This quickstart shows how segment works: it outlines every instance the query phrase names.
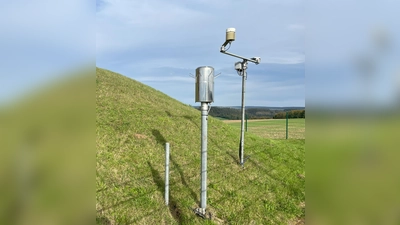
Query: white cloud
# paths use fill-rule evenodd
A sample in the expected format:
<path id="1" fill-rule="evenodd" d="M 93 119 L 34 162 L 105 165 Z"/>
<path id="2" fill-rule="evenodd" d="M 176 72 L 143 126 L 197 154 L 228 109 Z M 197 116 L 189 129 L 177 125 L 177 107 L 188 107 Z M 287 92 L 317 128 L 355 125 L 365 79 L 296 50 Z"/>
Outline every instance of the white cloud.
<path id="1" fill-rule="evenodd" d="M 284 56 L 272 56 L 264 59 L 263 57 L 262 62 L 262 63 L 266 63 L 281 64 L 295 64 L 304 63 L 305 61 L 305 54 L 295 53 L 291 53 Z"/>
<path id="2" fill-rule="evenodd" d="M 194 78 L 189 77 L 177 76 L 171 76 L 171 74 L 167 75 L 161 76 L 145 76 L 137 79 L 142 82 L 175 82 L 173 81 L 182 82 L 188 82 L 192 83 L 194 82 Z"/>
<path id="3" fill-rule="evenodd" d="M 304 30 L 305 28 L 306 27 L 302 24 L 290 24 L 288 27 L 289 30 Z"/>
<path id="4" fill-rule="evenodd" d="M 209 65 L 214 67 L 217 73 L 222 68 L 230 67 L 232 71 L 215 80 L 215 91 L 220 98 L 218 102 L 229 102 L 229 93 L 240 91 L 240 77 L 233 79 L 236 75 L 232 65 L 239 59 L 219 53 L 219 48 L 225 39 L 225 30 L 229 27 L 236 27 L 236 38 L 229 51 L 233 53 L 247 57 L 260 56 L 263 63 L 295 64 L 304 62 L 304 38 L 301 28 L 296 32 L 286 29 L 289 24 L 303 24 L 303 12 L 302 7 L 303 1 L 297 0 L 281 2 L 276 0 L 262 1 L 255 1 L 250 4 L 244 4 L 240 1 L 226 0 L 217 1 L 211 0 L 180 1 L 174 0 L 168 1 L 154 0 L 144 1 L 118 0 L 105 0 L 96 15 L 97 19 L 96 45 L 98 66 L 123 73 L 128 76 L 148 84 L 181 101 L 185 101 L 186 90 L 190 87 L 190 94 L 194 86 L 194 81 L 187 72 L 188 68 L 194 73 L 195 69 L 199 66 Z M 257 87 L 256 91 L 262 95 L 264 87 Z M 174 82 L 174 86 L 162 84 L 163 82 Z M 162 68 L 171 68 L 164 74 Z M 177 67 L 185 67 L 183 71 Z M 266 99 L 274 96 L 265 96 Z M 248 99 L 250 105 L 252 100 Z"/>
<path id="5" fill-rule="evenodd" d="M 96 35 L 97 41 L 97 50 L 98 54 L 106 54 L 111 51 L 113 52 L 145 46 L 153 49 L 156 45 L 174 40 L 185 40 L 182 34 L 190 36 L 193 30 L 190 25 L 203 22 L 207 20 L 207 14 L 202 12 L 197 11 L 183 7 L 183 4 L 178 4 L 168 1 L 135 1 L 123 0 L 119 1 L 111 0 L 105 2 L 103 9 L 96 14 L 97 20 L 97 30 Z"/>

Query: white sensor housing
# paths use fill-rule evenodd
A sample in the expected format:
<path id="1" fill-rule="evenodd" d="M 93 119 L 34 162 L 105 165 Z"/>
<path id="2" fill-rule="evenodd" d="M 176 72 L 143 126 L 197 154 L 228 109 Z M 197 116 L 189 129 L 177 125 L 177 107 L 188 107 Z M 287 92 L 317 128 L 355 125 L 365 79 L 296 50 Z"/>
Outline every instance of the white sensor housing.
<path id="1" fill-rule="evenodd" d="M 240 62 L 236 62 L 235 65 L 235 70 L 241 71 L 243 68 L 242 67 L 242 63 Z"/>
<path id="2" fill-rule="evenodd" d="M 234 41 L 235 39 L 235 30 L 237 29 L 233 28 L 227 28 L 226 31 L 226 41 Z"/>

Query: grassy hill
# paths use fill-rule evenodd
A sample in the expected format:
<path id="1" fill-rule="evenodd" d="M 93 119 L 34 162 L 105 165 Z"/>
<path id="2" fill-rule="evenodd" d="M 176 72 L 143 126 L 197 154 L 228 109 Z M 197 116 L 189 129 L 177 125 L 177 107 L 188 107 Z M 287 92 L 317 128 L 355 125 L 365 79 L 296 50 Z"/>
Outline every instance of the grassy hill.
<path id="1" fill-rule="evenodd" d="M 95 151 L 94 141 L 95 117 L 95 105 L 93 94 L 95 90 L 94 79 L 94 69 L 79 70 L 67 74 L 62 78 L 53 80 L 39 86 L 7 105 L 0 107 L 0 224 L 28 224 L 32 225 L 55 224 L 88 224 L 93 220 L 94 192 L 93 175 Z M 17 84 L 12 88 L 19 88 Z"/>
<path id="2" fill-rule="evenodd" d="M 96 75 L 96 149 L 96 224 L 302 224 L 305 216 L 305 140 L 270 140 L 246 133 L 245 155 L 250 157 L 243 168 L 238 165 L 237 160 L 239 130 L 211 117 L 208 121 L 208 179 L 207 210 L 213 214 L 212 220 L 204 220 L 196 216 L 191 210 L 199 205 L 200 173 L 200 112 L 152 88 L 131 79 L 104 69 L 96 68 Z M 171 147 L 170 170 L 170 205 L 164 206 L 164 142 L 169 142 Z"/>

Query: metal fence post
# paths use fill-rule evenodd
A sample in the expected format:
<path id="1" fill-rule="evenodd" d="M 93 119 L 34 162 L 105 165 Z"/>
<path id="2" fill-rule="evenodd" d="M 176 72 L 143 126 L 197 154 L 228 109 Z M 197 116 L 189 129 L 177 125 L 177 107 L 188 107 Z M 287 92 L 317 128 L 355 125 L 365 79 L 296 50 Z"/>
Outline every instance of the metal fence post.
<path id="1" fill-rule="evenodd" d="M 286 112 L 286 139 L 288 139 L 288 112 Z"/>
<path id="2" fill-rule="evenodd" d="M 169 203 L 169 143 L 166 143 L 165 146 L 165 204 L 168 205 Z"/>

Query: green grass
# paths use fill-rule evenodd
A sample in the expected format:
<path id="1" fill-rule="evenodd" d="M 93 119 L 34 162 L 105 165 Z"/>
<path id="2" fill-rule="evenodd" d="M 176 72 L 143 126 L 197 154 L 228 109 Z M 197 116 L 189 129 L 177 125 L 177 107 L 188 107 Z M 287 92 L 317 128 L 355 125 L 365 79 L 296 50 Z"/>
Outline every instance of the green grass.
<path id="1" fill-rule="evenodd" d="M 307 216 L 307 220 L 316 224 L 353 224 L 355 220 L 360 224 L 369 224 L 372 220 L 376 224 L 400 224 L 400 217 L 392 215 L 392 211 L 399 208 L 400 198 L 399 192 L 400 184 L 400 178 L 398 174 L 400 170 L 399 157 L 400 159 L 398 129 L 400 125 L 398 113 L 386 116 L 373 116 L 362 114 L 366 112 L 357 112 L 357 116 L 351 115 L 338 117 L 333 114 L 324 115 L 325 119 L 313 119 L 308 121 L 309 138 L 307 144 L 307 169 L 311 172 L 307 186 L 311 193 L 309 198 L 315 208 Z"/>
<path id="2" fill-rule="evenodd" d="M 66 74 L 62 79 L 57 79 L 40 86 L 26 94 L 4 106 L 0 105 L 0 218 L 1 224 L 87 224 L 92 218 L 95 192 L 94 181 L 95 149 L 94 145 L 95 111 L 94 94 L 95 90 L 93 70 L 82 70 L 75 73 Z"/>
<path id="3" fill-rule="evenodd" d="M 267 119 L 265 120 L 248 120 L 248 132 L 257 135 L 261 137 L 272 139 L 286 139 L 286 119 Z M 288 139 L 305 139 L 305 119 L 288 119 Z M 240 120 L 238 121 L 230 121 L 226 120 L 225 122 L 234 127 L 240 130 L 241 126 Z"/>
<path id="4" fill-rule="evenodd" d="M 128 78 L 112 72 L 97 68 L 96 119 L 97 150 L 96 157 L 96 224 L 282 224 L 295 223 L 305 219 L 305 140 L 270 140 L 250 133 L 246 134 L 245 155 L 251 157 L 246 161 L 244 169 L 237 164 L 238 143 L 238 134 L 236 129 L 215 118 L 209 117 L 208 122 L 208 177 L 207 210 L 213 214 L 212 220 L 204 220 L 193 214 L 192 209 L 199 206 L 200 170 L 200 111 L 181 103 L 154 89 Z M 164 143 L 169 141 L 171 148 L 170 175 L 170 206 L 164 206 Z"/>

